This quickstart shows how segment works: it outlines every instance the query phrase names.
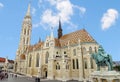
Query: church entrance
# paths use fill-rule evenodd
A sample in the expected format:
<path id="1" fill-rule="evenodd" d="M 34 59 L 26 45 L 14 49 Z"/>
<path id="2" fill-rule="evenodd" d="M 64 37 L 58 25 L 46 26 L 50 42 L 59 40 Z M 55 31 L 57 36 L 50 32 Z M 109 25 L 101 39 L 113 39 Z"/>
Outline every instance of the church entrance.
<path id="1" fill-rule="evenodd" d="M 45 71 L 45 78 L 47 78 L 47 71 Z"/>
<path id="2" fill-rule="evenodd" d="M 45 78 L 47 78 L 48 74 L 48 71 L 46 67 L 44 69 L 43 67 L 42 76 Z"/>

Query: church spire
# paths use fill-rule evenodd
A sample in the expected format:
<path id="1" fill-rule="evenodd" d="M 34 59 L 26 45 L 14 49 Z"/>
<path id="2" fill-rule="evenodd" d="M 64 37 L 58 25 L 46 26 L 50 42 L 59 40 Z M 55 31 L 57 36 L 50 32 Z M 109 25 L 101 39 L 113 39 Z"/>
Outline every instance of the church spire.
<path id="1" fill-rule="evenodd" d="M 28 9 L 26 15 L 26 16 L 30 16 L 30 10 L 31 6 L 29 2 Z"/>
<path id="2" fill-rule="evenodd" d="M 59 23 L 58 34 L 58 38 L 59 40 L 61 36 L 62 38 L 62 28 L 60 19 L 59 18 Z"/>

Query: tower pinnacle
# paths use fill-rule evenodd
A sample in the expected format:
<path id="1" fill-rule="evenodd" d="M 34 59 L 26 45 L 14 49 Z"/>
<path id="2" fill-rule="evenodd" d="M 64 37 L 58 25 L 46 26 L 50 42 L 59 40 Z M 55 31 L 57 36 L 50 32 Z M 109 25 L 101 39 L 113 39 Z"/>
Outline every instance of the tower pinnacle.
<path id="1" fill-rule="evenodd" d="M 62 28 L 60 19 L 59 18 L 59 23 L 58 34 L 58 40 L 62 35 Z"/>
<path id="2" fill-rule="evenodd" d="M 29 2 L 28 9 L 26 15 L 26 16 L 30 16 L 30 10 L 31 6 Z"/>

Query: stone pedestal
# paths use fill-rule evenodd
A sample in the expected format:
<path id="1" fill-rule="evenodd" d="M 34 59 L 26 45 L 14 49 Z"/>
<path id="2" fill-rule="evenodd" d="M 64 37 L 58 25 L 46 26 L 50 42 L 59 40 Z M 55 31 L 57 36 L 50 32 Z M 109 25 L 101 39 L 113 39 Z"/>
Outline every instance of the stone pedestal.
<path id="1" fill-rule="evenodd" d="M 96 71 L 92 73 L 90 77 L 91 78 L 91 82 L 120 82 L 120 73 L 115 71 Z"/>

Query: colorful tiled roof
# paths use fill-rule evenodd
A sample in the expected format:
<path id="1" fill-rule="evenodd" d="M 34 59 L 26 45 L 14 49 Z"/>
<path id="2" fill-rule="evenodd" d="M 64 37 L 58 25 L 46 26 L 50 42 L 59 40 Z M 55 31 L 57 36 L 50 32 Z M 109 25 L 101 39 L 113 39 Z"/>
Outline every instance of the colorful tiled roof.
<path id="1" fill-rule="evenodd" d="M 67 46 L 68 44 L 69 41 L 69 45 L 76 44 L 77 44 L 80 39 L 80 42 L 96 42 L 85 29 L 81 29 L 83 30 L 80 30 L 73 32 L 69 34 L 63 35 L 59 40 L 61 46 Z M 58 43 L 57 42 L 57 44 L 58 44 Z"/>
<path id="2" fill-rule="evenodd" d="M 68 41 L 69 43 L 69 45 L 78 44 L 80 39 L 80 42 L 97 42 L 91 37 L 93 36 L 89 36 L 91 35 L 84 29 L 81 29 L 83 30 L 79 30 L 68 34 L 63 35 L 60 39 L 55 38 L 54 41 L 55 39 L 55 46 L 58 47 L 68 46 Z M 32 46 L 30 46 L 28 47 L 28 51 L 33 51 L 33 49 L 36 50 L 42 48 L 44 44 L 44 42 L 40 42 Z"/>

